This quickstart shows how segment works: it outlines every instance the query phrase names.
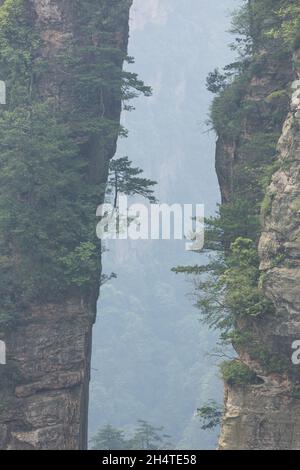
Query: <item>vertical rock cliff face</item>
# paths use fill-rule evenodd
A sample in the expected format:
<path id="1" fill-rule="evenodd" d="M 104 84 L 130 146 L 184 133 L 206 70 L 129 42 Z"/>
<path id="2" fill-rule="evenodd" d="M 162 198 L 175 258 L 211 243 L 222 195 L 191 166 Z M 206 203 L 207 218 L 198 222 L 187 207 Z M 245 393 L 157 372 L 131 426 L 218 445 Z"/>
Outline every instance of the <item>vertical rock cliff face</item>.
<path id="1" fill-rule="evenodd" d="M 240 321 L 239 330 L 251 333 L 251 344 L 235 345 L 240 358 L 259 377 L 257 383 L 239 385 L 225 384 L 225 411 L 219 444 L 220 449 L 248 449 L 252 450 L 265 449 L 300 449 L 300 411 L 299 388 L 300 373 L 299 366 L 292 363 L 293 342 L 300 339 L 300 217 L 300 72 L 297 68 L 299 61 L 299 54 L 295 54 L 296 72 L 289 66 L 285 66 L 286 80 L 285 88 L 291 97 L 290 111 L 284 123 L 282 132 L 278 145 L 278 155 L 275 172 L 270 185 L 267 190 L 262 218 L 262 232 L 259 244 L 261 279 L 261 285 L 266 297 L 273 302 L 273 313 L 261 318 Z M 230 177 L 227 172 L 224 177 L 223 165 L 226 159 L 224 150 L 218 149 L 217 168 L 220 174 L 220 181 L 226 195 L 230 186 Z M 256 100 L 263 102 L 269 93 L 267 76 L 264 76 L 257 89 L 258 81 L 254 78 L 251 83 L 256 85 Z M 271 74 L 271 89 L 282 89 L 284 85 L 278 86 L 278 75 Z M 269 355 L 266 362 L 266 350 Z M 264 354 L 257 354 L 263 349 Z"/>
<path id="2" fill-rule="evenodd" d="M 69 295 L 63 301 L 34 303 L 13 327 L 0 337 L 6 342 L 8 360 L 16 368 L 17 380 L 12 377 L 15 372 L 13 368 L 5 375 L 7 383 L 2 383 L 0 395 L 0 449 L 82 449 L 87 447 L 87 424 L 92 328 L 95 319 L 97 295 L 99 290 L 100 278 L 93 280 L 89 297 L 84 297 Z M 44 44 L 40 50 L 40 57 L 47 59 L 50 65 L 48 73 L 41 76 L 39 84 L 41 98 L 51 97 L 57 100 L 61 109 L 71 110 L 74 103 L 68 89 L 68 71 L 55 66 L 55 59 L 69 47 L 70 41 L 75 38 L 80 43 L 74 21 L 74 12 L 75 2 L 71 0 L 27 0 L 27 8 L 31 10 L 32 28 L 38 30 Z M 81 148 L 81 152 L 87 154 L 90 164 L 90 177 L 95 184 L 106 182 L 108 162 L 114 155 L 118 131 L 102 141 L 101 133 L 93 137 L 93 141 L 81 136 L 78 142 L 74 139 Z M 122 3 L 125 7 L 115 26 L 114 40 L 109 44 L 126 52 L 128 37 L 128 18 L 131 1 L 99 1 L 105 15 L 109 16 Z M 105 107 L 101 112 L 107 118 L 118 122 L 120 117 L 121 101 L 108 95 L 99 99 L 98 107 Z M 119 60 L 117 67 L 121 70 L 123 60 Z M 96 105 L 98 99 L 95 95 Z"/>

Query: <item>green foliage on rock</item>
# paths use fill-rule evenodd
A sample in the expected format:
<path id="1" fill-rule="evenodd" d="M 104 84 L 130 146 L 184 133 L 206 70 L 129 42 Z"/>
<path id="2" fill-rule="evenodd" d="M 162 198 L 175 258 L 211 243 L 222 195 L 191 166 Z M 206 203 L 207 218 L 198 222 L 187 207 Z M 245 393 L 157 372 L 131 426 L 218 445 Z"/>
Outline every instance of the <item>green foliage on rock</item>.
<path id="1" fill-rule="evenodd" d="M 74 33 L 55 57 L 42 57 L 43 42 L 32 8 L 23 0 L 7 0 L 0 6 L 0 62 L 1 78 L 7 85 L 7 105 L 0 110 L 0 291 L 1 298 L 0 319 L 1 326 L 8 326 L 32 303 L 62 301 L 74 296 L 89 301 L 96 298 L 101 274 L 101 243 L 96 237 L 96 208 L 104 199 L 103 185 L 108 171 L 109 160 L 114 154 L 118 133 L 127 134 L 119 125 L 121 104 L 142 93 L 149 95 L 151 91 L 136 75 L 121 69 L 127 54 L 123 46 L 126 41 L 126 28 L 117 38 L 119 23 L 128 10 L 128 0 L 117 2 L 113 10 L 107 1 L 72 2 L 70 13 L 73 17 Z M 53 82 L 53 90 L 45 93 L 45 79 L 50 72 Z M 64 78 L 60 84 L 60 73 Z"/>
<path id="2" fill-rule="evenodd" d="M 91 446 L 92 450 L 121 450 L 128 449 L 128 442 L 125 435 L 124 431 L 117 429 L 110 425 L 106 425 L 98 431 L 98 432 L 91 440 Z"/>
<path id="3" fill-rule="evenodd" d="M 213 127 L 217 134 L 233 141 L 239 137 L 243 124 L 245 115 L 244 108 L 244 102 L 247 85 L 247 77 L 242 75 L 241 77 L 236 77 L 232 84 L 221 91 L 221 93 L 214 99 L 211 110 L 211 120 Z"/>
<path id="4" fill-rule="evenodd" d="M 212 328 L 217 328 L 221 330 L 221 337 L 225 342 L 232 340 L 236 327 L 236 323 L 238 319 L 268 314 L 272 312 L 272 305 L 270 301 L 266 299 L 259 285 L 259 280 L 260 276 L 258 255 L 255 243 L 250 239 L 239 237 L 231 245 L 230 249 L 225 256 L 221 254 L 211 258 L 211 262 L 201 267 L 179 267 L 173 271 L 195 275 L 196 292 L 197 298 L 196 304 L 200 311 L 205 322 Z"/>
<path id="5" fill-rule="evenodd" d="M 232 386 L 243 386 L 248 384 L 252 384 L 257 382 L 257 376 L 247 365 L 240 361 L 236 360 L 228 361 L 222 363 L 220 367 L 221 374 L 224 381 L 228 384 Z"/>
<path id="6" fill-rule="evenodd" d="M 142 176 L 143 170 L 137 167 L 133 167 L 131 161 L 129 161 L 128 157 L 124 157 L 111 160 L 109 168 L 108 192 L 113 194 L 114 207 L 116 207 L 119 194 L 125 194 L 129 196 L 134 196 L 136 195 L 141 196 L 149 200 L 150 202 L 155 203 L 156 201 L 153 188 L 157 183 Z"/>
<path id="7" fill-rule="evenodd" d="M 218 426 L 220 425 L 223 414 L 222 408 L 215 402 L 215 401 L 211 400 L 210 401 L 197 410 L 197 414 L 202 424 L 201 427 L 204 430 L 208 430 L 213 429 Z"/>
<path id="8" fill-rule="evenodd" d="M 168 449 L 172 447 L 172 444 L 169 442 L 170 436 L 165 434 L 163 427 L 157 427 L 153 426 L 144 420 L 139 420 L 137 427 L 133 436 L 129 441 L 130 449 L 135 450 L 151 450 Z"/>

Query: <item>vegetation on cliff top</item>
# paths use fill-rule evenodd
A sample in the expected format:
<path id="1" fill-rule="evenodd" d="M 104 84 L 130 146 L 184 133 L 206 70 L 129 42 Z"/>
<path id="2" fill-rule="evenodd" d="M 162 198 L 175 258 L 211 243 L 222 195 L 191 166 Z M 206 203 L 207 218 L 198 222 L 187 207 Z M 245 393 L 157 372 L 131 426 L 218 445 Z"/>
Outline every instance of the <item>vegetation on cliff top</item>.
<path id="1" fill-rule="evenodd" d="M 6 0 L 0 8 L 0 62 L 1 78 L 7 85 L 7 106 L 0 111 L 0 230 L 0 326 L 9 325 L 32 303 L 61 301 L 76 295 L 88 300 L 96 297 L 100 276 L 100 242 L 96 237 L 96 208 L 103 200 L 103 186 L 108 170 L 108 161 L 113 155 L 117 134 L 127 135 L 119 123 L 121 101 L 126 109 L 132 109 L 127 103 L 141 92 L 148 95 L 152 92 L 136 75 L 122 70 L 123 61 L 134 61 L 126 57 L 123 34 L 119 25 L 122 17 L 128 13 L 128 0 L 118 1 L 115 9 L 108 8 L 108 3 L 91 0 L 84 2 L 72 2 L 74 21 L 74 37 L 55 58 L 46 59 L 41 56 L 43 44 L 33 12 L 24 0 Z M 65 74 L 60 89 L 46 94 L 44 79 L 55 70 Z"/>

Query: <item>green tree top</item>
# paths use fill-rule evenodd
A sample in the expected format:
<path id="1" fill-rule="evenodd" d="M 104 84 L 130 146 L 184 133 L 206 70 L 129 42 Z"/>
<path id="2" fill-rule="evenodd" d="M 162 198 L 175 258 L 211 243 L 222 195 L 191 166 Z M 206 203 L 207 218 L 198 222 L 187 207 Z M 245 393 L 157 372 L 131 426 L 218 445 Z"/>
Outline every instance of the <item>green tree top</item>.
<path id="1" fill-rule="evenodd" d="M 166 449 L 171 447 L 171 445 L 168 441 L 170 436 L 163 433 L 163 427 L 155 427 L 143 420 L 139 420 L 137 429 L 133 437 L 130 441 L 130 448 L 134 450 L 151 450 Z"/>
<path id="2" fill-rule="evenodd" d="M 125 437 L 124 431 L 117 429 L 110 425 L 106 425 L 101 429 L 98 432 L 92 439 L 91 442 L 92 446 L 92 450 L 123 450 L 128 448 L 128 442 Z"/>
<path id="3" fill-rule="evenodd" d="M 128 157 L 123 157 L 121 158 L 112 160 L 110 163 L 110 171 L 108 185 L 108 190 L 114 193 L 114 206 L 116 209 L 118 196 L 121 193 L 128 195 L 128 196 L 139 195 L 147 199 L 151 202 L 156 202 L 153 188 L 157 183 L 154 181 L 141 177 L 143 170 L 137 167 L 133 167 L 131 161 L 129 161 Z"/>
<path id="4" fill-rule="evenodd" d="M 94 450 L 156 450 L 172 448 L 172 445 L 169 441 L 170 436 L 166 435 L 163 431 L 164 427 L 157 427 L 153 426 L 144 420 L 139 420 L 135 431 L 132 438 L 126 438 L 125 432 L 110 425 L 107 425 L 101 428 L 96 435 L 92 438 L 91 442 L 93 451 Z"/>

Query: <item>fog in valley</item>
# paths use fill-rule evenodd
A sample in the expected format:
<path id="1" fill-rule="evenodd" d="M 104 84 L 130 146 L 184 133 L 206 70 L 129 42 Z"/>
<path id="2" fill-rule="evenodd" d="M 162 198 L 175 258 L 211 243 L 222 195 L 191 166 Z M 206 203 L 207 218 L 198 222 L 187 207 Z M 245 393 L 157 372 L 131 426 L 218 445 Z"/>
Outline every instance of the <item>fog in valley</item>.
<path id="1" fill-rule="evenodd" d="M 195 411 L 211 398 L 222 403 L 222 383 L 218 376 L 218 359 L 211 355 L 218 338 L 199 321 L 201 314 L 193 305 L 193 283 L 171 272 L 173 266 L 205 262 L 204 256 L 185 251 L 185 241 L 141 241 L 113 240 L 106 243 L 103 264 L 105 274 L 116 273 L 117 277 L 103 286 L 99 302 L 97 323 L 94 330 L 92 374 L 90 401 L 90 438 L 107 423 L 131 433 L 140 418 L 156 426 L 163 426 L 173 445 L 180 449 L 212 449 L 216 447 L 218 430 L 204 432 Z M 240 3 L 232 0 L 135 0 L 131 11 L 129 55 L 135 57 L 135 64 L 126 67 L 138 73 L 140 78 L 154 89 L 152 97 L 141 97 L 135 101 L 136 111 L 123 114 L 123 124 L 129 131 L 129 138 L 119 140 L 117 157 L 126 156 L 144 170 L 146 177 L 157 181 L 156 195 L 160 203 L 205 204 L 206 216 L 214 214 L 220 197 L 214 162 L 215 136 L 206 124 L 212 96 L 205 88 L 206 78 L 209 72 L 233 60 L 229 47 L 230 11 Z"/>

